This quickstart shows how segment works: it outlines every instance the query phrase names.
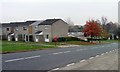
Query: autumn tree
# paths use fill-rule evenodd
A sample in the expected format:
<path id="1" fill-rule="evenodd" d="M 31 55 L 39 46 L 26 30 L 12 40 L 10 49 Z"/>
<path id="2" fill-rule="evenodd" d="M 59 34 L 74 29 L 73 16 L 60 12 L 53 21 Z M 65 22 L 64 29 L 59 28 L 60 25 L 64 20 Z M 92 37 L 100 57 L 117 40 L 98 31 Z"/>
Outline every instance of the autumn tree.
<path id="1" fill-rule="evenodd" d="M 106 31 L 108 30 L 104 29 L 105 28 L 101 25 L 99 25 L 100 29 L 100 37 L 106 39 L 111 35 Z"/>
<path id="2" fill-rule="evenodd" d="M 109 36 L 109 32 L 108 34 L 107 30 L 104 29 L 102 25 L 99 25 L 101 24 L 96 21 L 92 20 L 90 21 L 91 20 L 87 21 L 83 30 L 85 36 L 87 37 L 91 37 L 91 39 L 96 38 L 106 38 L 106 40 Z"/>
<path id="3" fill-rule="evenodd" d="M 101 30 L 100 26 L 97 22 L 97 21 L 92 20 L 90 21 L 91 20 L 87 21 L 83 30 L 85 36 L 86 34 L 87 38 L 88 36 L 92 38 L 90 39 L 93 39 L 93 37 L 99 37 L 101 32 Z"/>

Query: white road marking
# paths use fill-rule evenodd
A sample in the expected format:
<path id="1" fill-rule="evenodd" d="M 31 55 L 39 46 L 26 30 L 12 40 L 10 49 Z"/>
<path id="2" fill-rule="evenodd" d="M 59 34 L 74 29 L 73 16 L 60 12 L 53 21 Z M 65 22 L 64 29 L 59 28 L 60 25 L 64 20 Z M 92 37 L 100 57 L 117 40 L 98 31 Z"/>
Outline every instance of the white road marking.
<path id="1" fill-rule="evenodd" d="M 99 55 L 94 56 L 97 57 L 99 57 Z"/>
<path id="2" fill-rule="evenodd" d="M 105 53 L 101 54 L 101 55 L 105 55 L 103 54 Z"/>
<path id="3" fill-rule="evenodd" d="M 58 53 L 53 53 L 51 54 L 57 55 L 58 54 L 62 54 L 64 52 L 56 52 Z"/>
<path id="4" fill-rule="evenodd" d="M 57 70 L 61 68 L 54 68 L 56 69 L 51 69 L 53 70 Z"/>
<path id="5" fill-rule="evenodd" d="M 16 59 L 7 60 L 4 62 L 10 62 L 14 61 L 23 60 L 25 58 L 20 58 Z"/>
<path id="6" fill-rule="evenodd" d="M 108 53 L 107 51 L 106 54 Z"/>
<path id="7" fill-rule="evenodd" d="M 75 64 L 76 63 L 72 63 L 65 66 L 70 66 Z"/>
<path id="8" fill-rule="evenodd" d="M 79 62 L 84 62 L 86 60 L 82 60 Z"/>
<path id="9" fill-rule="evenodd" d="M 35 56 L 27 57 L 23 58 L 19 58 L 15 59 L 7 60 L 4 62 L 10 62 L 22 60 L 35 58 L 40 57 L 40 55 Z"/>
<path id="10" fill-rule="evenodd" d="M 91 57 L 88 59 L 93 59 L 95 57 Z"/>
<path id="11" fill-rule="evenodd" d="M 104 47 L 103 45 L 102 47 Z"/>
<path id="12" fill-rule="evenodd" d="M 113 51 L 108 51 L 111 53 Z"/>
<path id="13" fill-rule="evenodd" d="M 72 51 L 66 51 L 63 53 L 68 53 Z"/>
<path id="14" fill-rule="evenodd" d="M 40 55 L 36 56 L 27 57 L 24 59 L 28 59 L 40 57 Z"/>
<path id="15" fill-rule="evenodd" d="M 86 50 L 88 49 L 78 49 L 75 51 L 79 51 Z"/>
<path id="16" fill-rule="evenodd" d="M 75 51 L 81 51 L 83 49 L 78 49 Z"/>
<path id="17" fill-rule="evenodd" d="M 91 49 L 95 49 L 99 47 L 94 47 Z"/>

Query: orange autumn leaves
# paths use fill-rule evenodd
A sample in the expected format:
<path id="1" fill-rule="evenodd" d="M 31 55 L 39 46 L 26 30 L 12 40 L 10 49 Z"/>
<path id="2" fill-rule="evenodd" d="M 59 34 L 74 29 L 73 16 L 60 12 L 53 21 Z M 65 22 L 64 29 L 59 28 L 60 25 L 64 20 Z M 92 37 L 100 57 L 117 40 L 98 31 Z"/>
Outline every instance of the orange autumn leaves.
<path id="1" fill-rule="evenodd" d="M 93 37 L 105 37 L 109 36 L 109 35 L 105 29 L 103 29 L 103 27 L 96 21 L 92 20 L 90 21 L 91 20 L 87 21 L 83 30 L 85 36 L 88 37 L 88 36 Z"/>

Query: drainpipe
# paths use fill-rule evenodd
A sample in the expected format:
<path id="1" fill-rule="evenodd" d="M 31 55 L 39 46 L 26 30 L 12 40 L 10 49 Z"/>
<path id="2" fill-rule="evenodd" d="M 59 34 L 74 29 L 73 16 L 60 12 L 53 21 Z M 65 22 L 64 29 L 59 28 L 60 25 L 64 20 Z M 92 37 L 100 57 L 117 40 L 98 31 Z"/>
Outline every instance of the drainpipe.
<path id="1" fill-rule="evenodd" d="M 36 34 L 35 37 L 35 42 L 37 42 L 36 38 Z"/>
<path id="2" fill-rule="evenodd" d="M 8 36 L 8 41 L 11 41 L 9 34 Z"/>
<path id="3" fill-rule="evenodd" d="M 26 33 L 25 35 L 25 43 L 26 41 Z"/>
<path id="4" fill-rule="evenodd" d="M 28 43 L 29 41 L 29 34 L 28 36 Z"/>
<path id="5" fill-rule="evenodd" d="M 18 41 L 18 34 L 15 34 L 15 41 Z"/>

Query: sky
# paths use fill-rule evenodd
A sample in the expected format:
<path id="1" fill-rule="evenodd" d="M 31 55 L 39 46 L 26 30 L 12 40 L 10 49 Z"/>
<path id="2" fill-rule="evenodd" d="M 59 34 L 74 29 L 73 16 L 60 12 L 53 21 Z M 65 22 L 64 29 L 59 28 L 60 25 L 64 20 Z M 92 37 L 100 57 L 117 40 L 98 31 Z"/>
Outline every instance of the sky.
<path id="1" fill-rule="evenodd" d="M 120 0 L 1 0 L 0 3 L 0 22 L 13 22 L 18 21 L 35 20 L 42 20 L 50 18 L 60 18 L 66 21 L 69 17 L 74 23 L 75 24 L 80 25 L 84 25 L 87 20 L 92 19 L 96 20 L 97 19 L 101 19 L 102 16 L 106 17 L 108 20 L 109 21 L 118 22 L 118 1 Z"/>

